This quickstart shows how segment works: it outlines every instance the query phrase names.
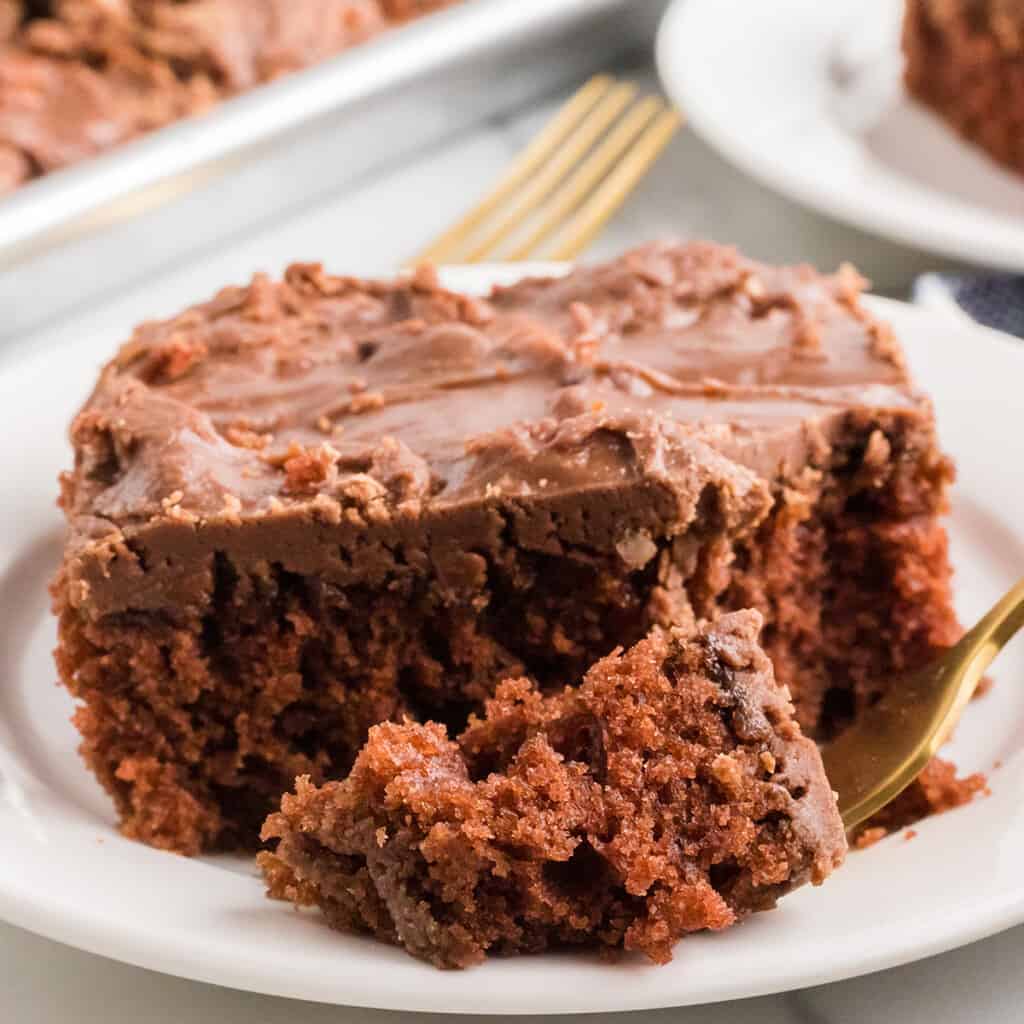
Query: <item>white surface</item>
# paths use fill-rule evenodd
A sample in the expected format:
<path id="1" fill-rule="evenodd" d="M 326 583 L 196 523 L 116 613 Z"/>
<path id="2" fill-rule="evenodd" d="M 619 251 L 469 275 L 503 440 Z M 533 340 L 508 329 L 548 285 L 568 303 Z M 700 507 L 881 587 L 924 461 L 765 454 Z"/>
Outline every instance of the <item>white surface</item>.
<path id="1" fill-rule="evenodd" d="M 673 964 L 659 969 L 633 958 L 612 967 L 584 954 L 495 960 L 466 973 L 441 972 L 371 940 L 332 933 L 318 917 L 266 900 L 249 858 L 180 858 L 125 840 L 114 830 L 111 807 L 78 759 L 67 694 L 39 681 L 50 679 L 54 626 L 43 596 L 58 555 L 61 523 L 52 503 L 54 477 L 69 460 L 62 432 L 110 348 L 107 332 L 82 333 L 74 345 L 38 351 L 0 371 L 0 429 L 9 441 L 2 459 L 5 478 L 19 480 L 19 494 L 0 510 L 0 646 L 4 684 L 0 708 L 0 917 L 50 937 L 144 967 L 238 988 L 347 1005 L 463 1012 L 576 1012 L 680 1005 L 742 997 L 835 980 L 933 954 L 1024 921 L 1024 810 L 1024 692 L 1006 684 L 968 710 L 951 753 L 963 768 L 993 771 L 991 796 L 957 812 L 922 823 L 912 844 L 897 836 L 857 855 L 821 890 L 805 889 L 784 901 L 781 909 L 720 934 L 685 939 Z M 906 346 L 919 381 L 935 399 L 945 443 L 961 467 L 951 526 L 961 614 L 970 622 L 1011 584 L 1024 560 L 1024 530 L 1007 511 L 1024 505 L 1024 479 L 1005 476 L 1001 468 L 1024 460 L 1024 439 L 1014 429 L 1024 352 L 997 335 L 892 302 L 876 300 Z M 452 283 L 467 290 L 485 290 L 496 272 L 478 268 L 458 271 Z M 1024 648 L 1006 652 L 994 673 L 997 681 L 1024 672 Z M 961 384 L 970 372 L 991 381 L 984 397 L 970 394 Z"/>
<path id="2" fill-rule="evenodd" d="M 756 4 L 746 0 L 676 0 L 662 25 L 657 48 L 658 65 L 667 91 L 688 114 L 695 130 L 737 166 L 785 194 L 831 216 L 891 238 L 957 258 L 1024 271 L 1024 181 L 1003 170 L 903 94 L 898 37 L 902 0 L 780 0 Z"/>

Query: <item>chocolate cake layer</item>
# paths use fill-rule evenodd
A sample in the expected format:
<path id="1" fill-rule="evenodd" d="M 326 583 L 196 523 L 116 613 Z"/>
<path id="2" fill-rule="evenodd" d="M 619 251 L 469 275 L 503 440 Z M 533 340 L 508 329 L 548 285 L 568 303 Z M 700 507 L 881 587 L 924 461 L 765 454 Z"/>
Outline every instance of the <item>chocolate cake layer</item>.
<path id="1" fill-rule="evenodd" d="M 761 618 L 755 611 L 722 616 L 713 627 L 656 632 L 625 653 L 617 651 L 591 667 L 582 683 L 544 697 L 528 679 L 506 680 L 456 743 L 437 724 L 387 724 L 375 726 L 348 779 L 318 788 L 303 778 L 264 827 L 263 837 L 277 845 L 260 859 L 273 896 L 320 905 L 333 927 L 376 934 L 441 967 L 464 967 L 492 953 L 533 952 L 561 944 L 636 949 L 660 963 L 671 959 L 673 943 L 688 932 L 726 927 L 807 881 L 819 884 L 841 863 L 846 847 L 843 826 L 816 747 L 799 733 L 785 688 L 774 681 L 771 664 L 756 644 Z"/>
<path id="2" fill-rule="evenodd" d="M 408 714 L 461 728 L 504 675 L 528 675 L 544 687 L 577 678 L 615 646 L 636 644 L 654 625 L 684 624 L 752 606 L 765 616 L 764 646 L 792 692 L 800 724 L 817 737 L 839 728 L 902 669 L 915 667 L 956 636 L 942 523 L 950 465 L 937 449 L 931 405 L 912 387 L 894 338 L 860 305 L 858 276 L 755 265 L 724 246 L 654 244 L 559 280 L 528 281 L 481 299 L 446 292 L 428 271 L 390 284 L 334 277 L 313 266 L 293 266 L 279 283 L 261 277 L 167 321 L 143 325 L 108 366 L 72 429 L 77 464 L 62 485 L 70 533 L 54 596 L 60 620 L 61 677 L 83 704 L 77 717 L 86 758 L 116 799 L 129 834 L 180 850 L 254 842 L 262 817 L 299 773 L 328 779 L 347 770 L 371 725 Z"/>

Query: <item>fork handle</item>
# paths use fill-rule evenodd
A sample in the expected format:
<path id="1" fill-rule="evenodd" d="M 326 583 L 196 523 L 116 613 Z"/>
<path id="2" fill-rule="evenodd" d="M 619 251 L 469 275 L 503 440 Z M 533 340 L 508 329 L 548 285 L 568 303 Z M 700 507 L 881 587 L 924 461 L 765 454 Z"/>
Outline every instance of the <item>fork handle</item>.
<path id="1" fill-rule="evenodd" d="M 1004 647 L 1024 625 L 1024 578 L 1022 578 L 997 602 L 985 616 L 954 645 L 943 659 L 946 671 L 960 674 L 961 681 L 955 700 L 949 710 L 946 722 L 936 735 L 937 746 L 948 740 L 963 710 L 978 687 L 991 663 Z"/>
<path id="2" fill-rule="evenodd" d="M 955 647 L 963 649 L 964 655 L 972 659 L 980 676 L 1006 644 L 1024 625 L 1024 578 L 1022 578 L 1001 598 L 976 626 L 967 633 Z"/>

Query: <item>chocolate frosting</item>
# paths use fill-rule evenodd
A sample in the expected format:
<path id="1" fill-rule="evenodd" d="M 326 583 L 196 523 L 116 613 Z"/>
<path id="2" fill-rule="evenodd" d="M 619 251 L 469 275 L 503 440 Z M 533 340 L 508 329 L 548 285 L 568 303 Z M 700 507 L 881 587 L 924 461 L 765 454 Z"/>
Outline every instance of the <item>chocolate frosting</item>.
<path id="1" fill-rule="evenodd" d="M 544 499 L 641 480 L 679 484 L 710 476 L 734 495 L 765 503 L 766 486 L 822 461 L 843 418 L 864 409 L 928 414 L 927 402 L 913 390 L 893 335 L 860 304 L 861 279 L 850 267 L 825 277 L 806 267 L 774 268 L 748 261 L 726 246 L 668 243 L 647 244 L 610 263 L 576 270 L 561 279 L 531 279 L 480 298 L 445 291 L 429 268 L 389 283 L 328 275 L 317 265 L 293 265 L 279 282 L 259 276 L 169 320 L 143 324 L 103 371 L 96 388 L 71 428 L 77 471 L 64 480 L 64 503 L 73 528 L 68 558 L 111 558 L 111 546 L 175 524 L 191 531 L 249 520 L 312 514 L 334 522 L 356 508 L 364 520 L 414 520 L 502 500 Z"/>

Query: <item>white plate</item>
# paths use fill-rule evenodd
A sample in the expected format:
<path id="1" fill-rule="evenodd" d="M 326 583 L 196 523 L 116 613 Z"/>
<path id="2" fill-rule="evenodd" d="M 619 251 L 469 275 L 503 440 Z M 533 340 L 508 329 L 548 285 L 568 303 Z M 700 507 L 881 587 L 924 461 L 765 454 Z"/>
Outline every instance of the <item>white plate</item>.
<path id="1" fill-rule="evenodd" d="M 998 662 L 994 692 L 968 709 L 953 752 L 964 768 L 990 770 L 998 758 L 990 798 L 920 825 L 913 843 L 896 836 L 856 856 L 821 889 L 802 889 L 771 912 L 724 933 L 684 939 L 672 964 L 661 969 L 633 959 L 611 966 L 590 955 L 556 955 L 497 960 L 463 973 L 439 972 L 386 945 L 329 931 L 319 918 L 267 900 L 250 860 L 238 857 L 180 858 L 120 838 L 108 801 L 77 759 L 69 696 L 57 686 L 50 656 L 55 632 L 44 589 L 60 555 L 61 520 L 53 504 L 56 472 L 69 463 L 64 428 L 118 337 L 85 333 L 75 346 L 32 354 L 0 368 L 0 475 L 4 481 L 0 517 L 0 917 L 43 935 L 137 965 L 227 986 L 341 1004 L 412 1010 L 546 1013 L 657 1007 L 735 998 L 820 983 L 891 966 L 965 943 L 1024 920 L 1024 686 L 1024 650 L 1011 648 Z M 895 323 L 923 384 L 935 396 L 945 443 L 960 463 L 952 523 L 959 609 L 968 620 L 978 615 L 1024 571 L 1024 436 L 1017 426 L 1024 351 L 992 332 L 951 322 L 898 303 L 872 302 Z M 459 285 L 480 290 L 499 274 L 515 277 L 520 269 L 460 270 Z"/>
<path id="2" fill-rule="evenodd" d="M 769 186 L 828 215 L 911 246 L 986 265 L 1024 271 L 1024 180 L 1005 171 L 906 96 L 900 80 L 902 64 L 898 42 L 902 0 L 676 0 L 665 17 L 657 42 L 657 62 L 667 92 L 688 115 L 695 130 L 730 161 Z"/>

